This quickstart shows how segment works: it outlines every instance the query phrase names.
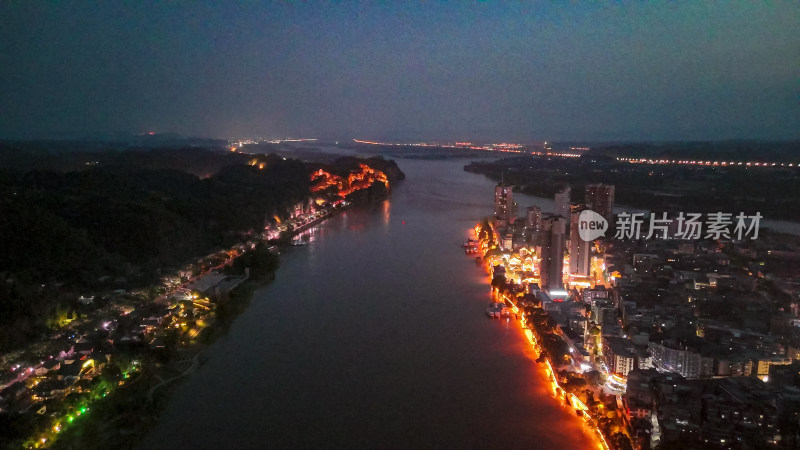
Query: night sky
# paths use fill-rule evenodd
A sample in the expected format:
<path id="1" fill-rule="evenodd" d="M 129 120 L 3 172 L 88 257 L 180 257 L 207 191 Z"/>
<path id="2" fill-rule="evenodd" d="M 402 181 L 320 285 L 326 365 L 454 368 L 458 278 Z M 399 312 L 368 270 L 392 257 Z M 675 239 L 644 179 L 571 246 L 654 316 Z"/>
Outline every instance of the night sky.
<path id="1" fill-rule="evenodd" d="M 41 2 L 20 0 L 0 2 L 0 138 L 50 137 L 112 133 L 168 132 L 207 137 L 251 136 L 388 139 L 621 140 L 660 140 L 737 138 L 800 139 L 800 2 L 603 2 L 599 4 L 555 2 L 273 2 Z"/>

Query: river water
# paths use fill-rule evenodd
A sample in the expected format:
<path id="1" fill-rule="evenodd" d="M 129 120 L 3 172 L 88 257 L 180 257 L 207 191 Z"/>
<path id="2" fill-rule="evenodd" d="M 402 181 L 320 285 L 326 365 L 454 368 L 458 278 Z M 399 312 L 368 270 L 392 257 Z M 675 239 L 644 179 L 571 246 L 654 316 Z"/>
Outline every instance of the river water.
<path id="1" fill-rule="evenodd" d="M 141 441 L 142 448 L 518 448 L 588 448 L 594 444 L 583 422 L 551 396 L 541 365 L 536 364 L 518 324 L 488 319 L 483 312 L 490 300 L 487 274 L 460 247 L 472 225 L 492 211 L 494 183 L 483 176 L 465 173 L 463 160 L 431 161 L 399 160 L 407 179 L 394 185 L 392 198 L 381 203 L 350 210 L 313 229 L 310 244 L 284 253 L 274 282 L 256 292 L 249 308 L 234 322 L 229 332 L 206 351 L 208 361 L 176 387 L 157 426 Z M 520 198 L 520 208 L 536 203 Z"/>

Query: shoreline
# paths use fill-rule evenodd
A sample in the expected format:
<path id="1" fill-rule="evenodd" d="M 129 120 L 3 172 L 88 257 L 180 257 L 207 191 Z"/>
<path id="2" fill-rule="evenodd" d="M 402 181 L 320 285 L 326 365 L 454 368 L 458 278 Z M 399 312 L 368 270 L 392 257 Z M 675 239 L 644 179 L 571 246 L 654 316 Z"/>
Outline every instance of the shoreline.
<path id="1" fill-rule="evenodd" d="M 147 368 L 133 368 L 127 375 L 132 381 L 120 380 L 120 385 L 102 397 L 91 402 L 91 410 L 97 412 L 87 421 L 75 417 L 75 426 L 64 427 L 64 433 L 56 439 L 45 438 L 53 443 L 45 442 L 40 446 L 54 448 L 74 448 L 86 443 L 86 437 L 91 436 L 95 445 L 117 448 L 139 448 L 138 444 L 157 423 L 173 392 L 184 380 L 203 365 L 207 357 L 205 351 L 227 332 L 238 317 L 248 309 L 255 292 L 273 282 L 279 269 L 279 256 L 268 251 L 278 262 L 272 270 L 246 279 L 215 302 L 216 307 L 211 318 L 200 331 L 195 334 L 188 343 L 176 343 L 165 359 L 156 363 L 149 360 L 153 356 L 145 349 L 140 356 Z M 272 243 L 284 248 L 290 246 L 293 238 L 354 206 L 387 200 L 388 196 L 363 202 L 349 203 L 287 233 L 286 237 L 262 242 L 268 245 Z M 23 443 L 22 448 L 39 448 L 39 442 L 28 439 L 29 446 Z M 174 365 L 184 366 L 187 360 L 189 365 L 176 372 Z M 120 403 L 125 405 L 124 412 L 118 412 Z M 61 428 L 62 419 L 52 429 Z M 190 354 L 192 358 L 186 359 L 185 354 Z M 108 427 L 114 423 L 117 427 Z"/>
<path id="2" fill-rule="evenodd" d="M 584 418 L 584 424 L 591 428 L 593 437 L 597 438 L 599 443 L 603 449 L 607 450 L 610 448 L 605 437 L 595 421 L 589 414 L 589 409 L 575 394 L 567 392 L 559 383 L 551 362 L 549 358 L 545 356 L 543 362 L 545 366 L 544 368 L 547 378 L 551 385 L 553 398 L 565 400 L 561 405 L 567 405 L 576 411 L 578 417 Z M 541 358 L 544 354 L 544 350 L 541 346 L 534 330 L 531 326 L 528 326 L 524 313 L 512 299 L 502 294 L 496 294 L 502 296 L 503 300 L 511 304 L 515 315 L 519 317 L 520 326 L 530 345 L 532 350 Z M 534 364 L 540 364 L 537 359 Z"/>
<path id="3" fill-rule="evenodd" d="M 279 250 L 307 239 L 305 233 L 353 206 L 382 202 L 391 196 L 390 183 L 405 178 L 395 162 L 377 159 L 340 158 L 329 164 L 294 161 L 285 170 L 294 178 L 279 179 L 281 190 L 258 182 L 265 192 L 255 191 L 262 198 L 281 197 L 281 201 L 265 204 L 254 197 L 240 196 L 225 202 L 246 212 L 265 206 L 270 215 L 259 214 L 253 221 L 233 221 L 210 250 L 191 249 L 191 262 L 170 264 L 166 258 L 151 261 L 155 275 L 138 284 L 119 278 L 126 290 L 84 292 L 79 298 L 70 300 L 69 309 L 49 313 L 59 318 L 38 336 L 6 342 L 8 351 L 2 355 L 4 371 L 0 380 L 0 423 L 0 448 L 77 448 L 89 446 L 128 447 L 136 444 L 130 436 L 142 433 L 157 418 L 161 402 L 179 382 L 207 359 L 202 350 L 228 332 L 231 325 L 250 305 L 254 292 L 274 280 L 279 266 Z M 268 167 L 256 157 L 247 164 L 261 170 Z M 264 158 L 279 161 L 270 167 L 274 172 L 285 158 L 269 155 Z M 174 236 L 172 243 L 186 247 L 181 236 Z M 242 164 L 239 170 L 260 173 Z M 237 218 L 236 211 L 228 211 L 229 216 Z M 222 220 L 211 228 L 224 227 Z M 239 231 L 237 227 L 256 226 Z M 292 190 L 297 184 L 303 190 Z M 187 352 L 196 355 L 189 360 Z"/>
<path id="4" fill-rule="evenodd" d="M 582 423 L 591 429 L 591 435 L 602 449 L 609 450 L 608 438 L 604 435 L 597 422 L 592 416 L 590 408 L 575 394 L 567 391 L 560 383 L 551 361 L 545 349 L 540 343 L 542 339 L 538 334 L 534 325 L 530 324 L 526 316 L 527 311 L 515 302 L 512 297 L 490 283 L 492 301 L 503 303 L 510 307 L 511 313 L 508 317 L 509 321 L 513 313 L 514 320 L 518 323 L 530 346 L 537 356 L 534 364 L 544 365 L 544 371 L 554 399 L 561 400 L 560 404 L 574 410 L 577 416 L 583 419 Z M 480 263 L 485 272 L 490 272 L 483 257 L 481 257 Z M 489 318 L 494 321 L 494 316 Z M 501 316 L 499 320 L 504 320 Z"/>
<path id="5" fill-rule="evenodd" d="M 312 227 L 321 223 L 328 219 L 340 214 L 350 208 L 353 204 L 348 204 L 348 205 L 338 208 L 333 209 L 329 212 L 322 216 L 314 220 L 295 229 L 294 228 L 290 234 L 291 239 L 292 238 L 306 230 L 312 228 Z"/>
<path id="6" fill-rule="evenodd" d="M 225 305 L 225 314 L 218 318 L 216 310 L 213 319 L 187 343 L 177 343 L 169 351 L 169 355 L 161 358 L 147 350 L 138 353 L 139 358 L 133 361 L 129 372 L 124 372 L 118 385 L 91 401 L 79 412 L 74 412 L 57 421 L 52 430 L 63 435 L 34 440 L 29 439 L 22 443 L 21 448 L 86 448 L 90 439 L 93 446 L 108 448 L 139 448 L 138 443 L 158 421 L 173 392 L 183 381 L 203 365 L 207 357 L 205 351 L 228 332 L 230 325 L 248 308 L 254 291 L 273 282 L 277 268 L 260 280 L 249 278 L 228 293 L 229 298 L 221 300 Z"/>

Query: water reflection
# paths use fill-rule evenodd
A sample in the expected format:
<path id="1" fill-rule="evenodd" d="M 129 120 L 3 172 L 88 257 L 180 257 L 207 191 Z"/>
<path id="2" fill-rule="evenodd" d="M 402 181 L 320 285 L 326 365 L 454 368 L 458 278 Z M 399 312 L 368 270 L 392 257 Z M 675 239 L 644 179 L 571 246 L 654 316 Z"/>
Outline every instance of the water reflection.
<path id="1" fill-rule="evenodd" d="M 383 202 L 382 203 L 382 208 L 383 222 L 384 226 L 388 226 L 389 224 L 391 214 L 391 200 L 387 200 Z"/>
<path id="2" fill-rule="evenodd" d="M 248 310 L 236 320 L 228 335 L 208 349 L 208 362 L 176 389 L 158 425 L 142 444 L 144 448 L 252 448 L 275 447 L 346 448 L 360 447 L 421 448 L 487 448 L 492 447 L 585 448 L 591 444 L 578 421 L 551 396 L 518 325 L 486 318 L 484 311 L 490 299 L 487 275 L 460 247 L 476 220 L 491 212 L 493 181 L 462 171 L 464 161 L 399 161 L 408 178 L 394 187 L 391 201 L 345 212 L 323 224 L 312 243 L 283 254 L 276 281 L 257 292 Z"/>

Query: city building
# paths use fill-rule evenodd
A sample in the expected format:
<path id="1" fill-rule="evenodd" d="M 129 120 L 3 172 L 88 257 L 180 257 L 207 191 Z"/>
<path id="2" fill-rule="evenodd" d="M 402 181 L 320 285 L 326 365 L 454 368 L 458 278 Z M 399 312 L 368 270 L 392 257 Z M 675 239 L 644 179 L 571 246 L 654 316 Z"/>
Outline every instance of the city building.
<path id="1" fill-rule="evenodd" d="M 570 187 L 566 187 L 555 194 L 554 201 L 555 210 L 554 213 L 559 216 L 566 218 L 569 217 L 570 209 L 570 195 L 571 191 Z"/>
<path id="2" fill-rule="evenodd" d="M 800 361 L 794 361 L 790 364 L 782 364 L 770 365 L 769 368 L 767 381 L 770 386 L 775 386 L 780 387 L 791 386 L 796 387 L 800 386 Z"/>
<path id="3" fill-rule="evenodd" d="M 626 392 L 623 397 L 624 410 L 628 419 L 631 420 L 635 418 L 649 418 L 653 411 L 655 396 L 652 385 L 652 380 L 665 377 L 665 375 L 654 369 L 634 369 L 627 374 L 627 385 Z"/>
<path id="4" fill-rule="evenodd" d="M 584 289 L 582 292 L 583 301 L 586 303 L 593 304 L 597 299 L 601 299 L 605 300 L 609 299 L 609 291 L 603 286 L 598 286 L 593 289 Z"/>
<path id="5" fill-rule="evenodd" d="M 569 252 L 570 257 L 569 262 L 569 272 L 570 276 L 574 276 L 585 277 L 590 275 L 590 260 L 591 242 L 581 239 L 579 232 L 579 217 L 581 211 L 578 210 L 571 213 L 570 227 Z"/>
<path id="6" fill-rule="evenodd" d="M 527 208 L 526 221 L 526 228 L 530 231 L 534 232 L 538 232 L 541 230 L 542 222 L 542 209 L 536 206 L 532 206 Z"/>
<path id="7" fill-rule="evenodd" d="M 500 245 L 501 249 L 508 251 L 513 251 L 513 234 L 511 233 L 506 233 L 502 238 L 500 242 Z"/>
<path id="8" fill-rule="evenodd" d="M 566 221 L 564 217 L 556 216 L 543 219 L 542 224 L 541 244 L 542 252 L 540 273 L 542 284 L 542 288 L 548 290 L 559 290 L 563 289 L 563 263 L 565 244 Z"/>
<path id="9" fill-rule="evenodd" d="M 750 376 L 752 372 L 753 362 L 749 354 L 749 353 L 736 352 L 728 355 L 720 355 L 715 358 L 715 376 Z"/>
<path id="10" fill-rule="evenodd" d="M 585 189 L 585 203 L 587 208 L 598 213 L 606 219 L 609 223 L 613 223 L 613 213 L 615 189 L 614 185 L 596 184 L 588 184 Z"/>
<path id="11" fill-rule="evenodd" d="M 713 375 L 714 363 L 714 358 L 701 355 L 700 353 L 687 348 L 682 348 L 674 343 L 662 343 L 650 342 L 648 346 L 653 359 L 653 365 L 658 369 L 677 373 L 688 379 L 699 378 L 706 378 Z"/>
<path id="12" fill-rule="evenodd" d="M 789 358 L 778 356 L 772 356 L 770 357 L 758 358 L 754 363 L 753 368 L 757 377 L 763 381 L 768 381 L 769 378 L 770 368 L 774 366 L 790 365 L 793 361 Z"/>
<path id="13" fill-rule="evenodd" d="M 607 336 L 603 338 L 603 355 L 609 371 L 623 377 L 627 377 L 629 372 L 637 368 L 636 361 L 637 356 L 635 347 L 630 339 L 626 339 L 614 336 Z"/>
<path id="14" fill-rule="evenodd" d="M 514 223 L 516 212 L 514 207 L 512 187 L 502 183 L 495 187 L 495 196 L 494 209 L 495 223 L 497 228 L 503 228 Z"/>

